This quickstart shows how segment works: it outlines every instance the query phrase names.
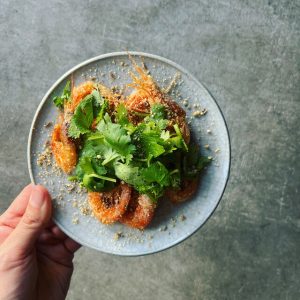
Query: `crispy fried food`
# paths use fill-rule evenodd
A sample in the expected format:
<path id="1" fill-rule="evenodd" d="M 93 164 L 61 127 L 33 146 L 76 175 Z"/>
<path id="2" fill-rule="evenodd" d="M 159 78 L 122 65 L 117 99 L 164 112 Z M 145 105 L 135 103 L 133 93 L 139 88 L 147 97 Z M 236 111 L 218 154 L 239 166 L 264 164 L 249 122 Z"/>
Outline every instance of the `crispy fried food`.
<path id="1" fill-rule="evenodd" d="M 57 164 L 64 172 L 68 174 L 73 170 L 76 165 L 77 161 L 77 156 L 76 147 L 74 143 L 68 138 L 65 126 L 63 126 L 64 118 L 62 113 L 59 117 L 58 123 L 56 124 L 52 133 L 51 144 L 52 152 L 54 156 L 55 160 Z"/>
<path id="2" fill-rule="evenodd" d="M 120 220 L 124 213 L 125 213 L 131 197 L 132 189 L 129 185 L 121 183 L 113 189 L 109 191 L 105 192 L 88 192 L 88 200 L 91 207 L 96 218 L 100 220 L 103 224 L 110 224 Z"/>
<path id="3" fill-rule="evenodd" d="M 146 195 L 140 194 L 135 191 L 133 193 L 127 210 L 120 220 L 120 222 L 130 227 L 136 228 L 139 229 L 143 229 L 148 226 L 152 219 L 154 215 L 156 204 Z"/>
<path id="4" fill-rule="evenodd" d="M 70 122 L 76 108 L 83 99 L 92 92 L 95 87 L 95 86 L 94 82 L 90 81 L 86 81 L 76 87 L 73 87 L 72 90 L 71 95 L 71 99 L 64 104 L 64 127 L 68 128 Z"/>
<path id="5" fill-rule="evenodd" d="M 121 99 L 123 99 L 123 95 L 122 95 L 118 93 L 113 92 L 110 88 L 107 87 L 102 84 L 97 84 L 97 88 L 98 88 L 101 95 L 103 97 L 107 99 L 110 105 L 111 106 L 116 107 Z"/>
<path id="6" fill-rule="evenodd" d="M 186 114 L 183 108 L 182 108 L 166 94 L 162 92 L 151 76 L 147 74 L 146 70 L 136 64 L 135 60 L 131 60 L 138 75 L 137 76 L 131 72 L 130 73 L 133 82 L 127 85 L 135 90 L 129 95 L 124 103 L 129 113 L 129 118 L 132 123 L 137 124 L 144 118 L 138 114 L 149 114 L 152 104 L 161 104 L 165 106 L 167 110 L 167 115 L 169 122 L 168 129 L 172 131 L 172 126 L 177 123 L 181 131 L 183 138 L 188 145 L 190 141 L 190 131 L 188 126 L 186 122 Z"/>
<path id="7" fill-rule="evenodd" d="M 197 191 L 199 180 L 197 179 L 190 180 L 184 179 L 182 183 L 181 187 L 179 190 L 172 188 L 173 189 L 170 188 L 165 191 L 165 195 L 171 202 L 176 203 L 180 203 L 185 201 L 192 197 L 195 192 Z"/>
<path id="8" fill-rule="evenodd" d="M 95 83 L 91 81 L 86 81 L 75 87 L 73 87 L 71 95 L 71 101 L 65 103 L 64 109 L 68 111 L 73 113 L 78 105 L 81 101 L 85 97 L 91 93 L 95 87 Z"/>

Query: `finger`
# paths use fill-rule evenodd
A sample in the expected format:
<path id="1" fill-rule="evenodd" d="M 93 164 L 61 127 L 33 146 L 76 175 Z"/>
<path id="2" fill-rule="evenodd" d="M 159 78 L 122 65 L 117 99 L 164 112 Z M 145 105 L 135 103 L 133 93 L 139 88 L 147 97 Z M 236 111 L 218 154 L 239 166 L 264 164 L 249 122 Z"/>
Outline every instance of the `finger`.
<path id="1" fill-rule="evenodd" d="M 53 227 L 45 229 L 40 235 L 38 241 L 43 243 L 47 242 L 51 240 L 55 240 L 57 242 L 61 242 L 68 238 L 68 236 L 59 229 L 57 225 L 53 226 Z"/>
<path id="2" fill-rule="evenodd" d="M 55 226 L 51 228 L 51 231 L 53 235 L 57 238 L 61 240 L 64 240 L 68 238 L 68 237 L 63 231 L 62 232 L 58 226 Z"/>
<path id="3" fill-rule="evenodd" d="M 39 242 L 43 243 L 48 241 L 53 238 L 53 234 L 51 232 L 47 231 L 43 231 L 39 236 L 38 238 L 38 242 Z"/>
<path id="4" fill-rule="evenodd" d="M 11 227 L 7 226 L 0 226 L 0 245 L 5 241 L 8 236 L 12 233 L 13 229 Z"/>
<path id="5" fill-rule="evenodd" d="M 1 215 L 0 219 L 0 223 L 5 221 L 10 222 L 9 226 L 15 227 L 18 223 L 19 220 L 23 215 L 26 209 L 32 190 L 34 187 L 33 183 L 26 186 L 11 204 L 7 210 Z M 18 217 L 16 223 L 15 217 Z"/>
<path id="6" fill-rule="evenodd" d="M 32 249 L 36 241 L 41 233 L 48 223 L 50 219 L 51 215 L 51 200 L 47 190 L 41 186 L 33 186 L 28 205 L 22 218 L 19 223 L 15 229 L 6 240 L 5 243 L 11 248 L 19 250 L 19 255 L 27 255 Z"/>
<path id="7" fill-rule="evenodd" d="M 81 245 L 70 238 L 67 238 L 64 242 L 64 244 L 66 248 L 69 252 L 74 253 L 81 247 Z"/>

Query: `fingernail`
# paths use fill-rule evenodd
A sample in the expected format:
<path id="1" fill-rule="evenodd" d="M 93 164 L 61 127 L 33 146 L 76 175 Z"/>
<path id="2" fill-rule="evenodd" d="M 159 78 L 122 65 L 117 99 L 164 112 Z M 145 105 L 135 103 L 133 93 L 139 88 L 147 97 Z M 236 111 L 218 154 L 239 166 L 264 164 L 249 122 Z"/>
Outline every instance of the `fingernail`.
<path id="1" fill-rule="evenodd" d="M 36 208 L 41 208 L 44 202 L 44 194 L 41 190 L 36 187 L 35 187 L 32 192 L 30 198 L 30 202 L 29 200 L 30 205 Z"/>

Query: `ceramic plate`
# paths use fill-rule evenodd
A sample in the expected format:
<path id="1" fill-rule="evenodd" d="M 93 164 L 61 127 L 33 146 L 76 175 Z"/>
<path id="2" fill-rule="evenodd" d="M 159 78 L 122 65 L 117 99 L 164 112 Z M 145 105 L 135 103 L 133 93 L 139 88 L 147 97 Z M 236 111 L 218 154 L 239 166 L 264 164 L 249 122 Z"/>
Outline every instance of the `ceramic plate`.
<path id="1" fill-rule="evenodd" d="M 188 201 L 179 205 L 173 205 L 167 201 L 161 201 L 151 225 L 145 230 L 141 231 L 129 228 L 121 224 L 103 225 L 90 215 L 85 194 L 73 188 L 65 175 L 55 172 L 45 165 L 41 167 L 38 163 L 41 153 L 45 154 L 45 145 L 49 139 L 52 129 L 51 123 L 55 122 L 58 112 L 52 101 L 53 96 L 60 94 L 67 81 L 73 76 L 75 86 L 91 77 L 111 87 L 116 85 L 120 86 L 130 82 L 128 71 L 132 68 L 127 52 L 118 52 L 97 56 L 78 65 L 66 73 L 51 87 L 42 100 L 33 119 L 28 142 L 28 166 L 32 183 L 45 185 L 49 190 L 54 202 L 54 220 L 65 233 L 83 245 L 108 253 L 127 256 L 134 256 L 154 253 L 172 247 L 187 238 L 203 225 L 213 212 L 221 199 L 229 176 L 230 160 L 230 145 L 228 131 L 220 109 L 208 91 L 188 72 L 183 68 L 170 60 L 154 55 L 136 52 L 130 52 L 137 62 L 143 61 L 154 78 L 161 87 L 166 87 L 172 80 L 176 74 L 180 74 L 177 86 L 171 90 L 170 95 L 186 109 L 194 139 L 200 143 L 202 155 L 213 156 L 213 161 L 202 174 L 198 190 L 194 197 Z M 206 108 L 208 113 L 201 117 L 193 117 L 193 111 Z M 117 76 L 111 76 L 109 72 L 113 72 Z M 209 145 L 209 149 L 205 149 L 204 145 Z"/>

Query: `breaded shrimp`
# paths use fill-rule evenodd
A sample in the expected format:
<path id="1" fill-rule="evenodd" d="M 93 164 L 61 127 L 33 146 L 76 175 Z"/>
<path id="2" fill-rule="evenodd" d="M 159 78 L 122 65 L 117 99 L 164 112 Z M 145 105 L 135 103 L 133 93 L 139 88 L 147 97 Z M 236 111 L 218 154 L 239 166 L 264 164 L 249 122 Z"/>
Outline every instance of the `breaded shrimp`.
<path id="1" fill-rule="evenodd" d="M 143 229 L 148 226 L 152 219 L 154 215 L 156 205 L 147 195 L 136 193 L 138 192 L 134 191 L 132 196 L 127 210 L 120 220 L 120 222 L 130 227 L 136 228 L 139 229 Z"/>
<path id="2" fill-rule="evenodd" d="M 188 126 L 186 122 L 186 114 L 183 108 L 182 108 L 166 94 L 162 92 L 151 76 L 147 74 L 146 70 L 136 64 L 134 60 L 132 60 L 135 69 L 139 76 L 134 75 L 131 71 L 130 75 L 133 81 L 133 82 L 127 85 L 135 90 L 129 95 L 124 103 L 125 106 L 129 112 L 129 117 L 131 122 L 135 124 L 141 121 L 141 117 L 134 114 L 130 114 L 130 112 L 135 112 L 141 114 L 149 114 L 152 104 L 161 104 L 165 106 L 167 110 L 167 117 L 169 120 L 169 129 L 172 129 L 172 126 L 177 123 L 181 131 L 183 138 L 188 145 L 190 141 L 190 131 Z"/>
<path id="3" fill-rule="evenodd" d="M 51 145 L 53 155 L 57 164 L 64 172 L 68 174 L 73 170 L 76 165 L 77 161 L 77 155 L 75 143 L 69 138 L 67 133 L 68 131 L 69 123 L 73 115 L 74 111 L 82 99 L 87 95 L 91 93 L 94 88 L 94 83 L 90 81 L 87 81 L 78 86 L 73 88 L 71 95 L 71 99 L 64 104 L 64 113 L 59 116 L 58 122 L 55 126 L 52 134 Z"/>
<path id="4" fill-rule="evenodd" d="M 131 197 L 132 191 L 131 187 L 125 183 L 124 184 L 120 183 L 120 184 L 111 190 L 106 192 L 88 192 L 88 200 L 91 207 L 96 218 L 100 220 L 103 224 L 110 224 L 115 222 L 119 220 L 123 215 L 125 213 Z"/>
<path id="5" fill-rule="evenodd" d="M 180 203 L 185 201 L 191 198 L 196 191 L 197 191 L 199 180 L 197 179 L 190 180 L 184 179 L 182 183 L 181 187 L 179 190 L 172 188 L 170 188 L 165 191 L 165 195 L 171 202 L 176 203 Z"/>
<path id="6" fill-rule="evenodd" d="M 64 119 L 63 114 L 60 114 L 58 123 L 56 124 L 52 133 L 51 144 L 51 148 L 56 162 L 59 167 L 67 174 L 71 172 L 76 165 L 77 161 L 77 156 L 76 147 L 74 143 L 68 138 L 66 130 L 63 125 Z"/>
<path id="7" fill-rule="evenodd" d="M 70 111 L 70 112 L 74 112 L 76 108 L 83 98 L 90 94 L 95 88 L 95 83 L 91 81 L 86 81 L 77 86 L 72 88 L 71 97 L 71 101 L 65 103 L 64 109 Z"/>
<path id="8" fill-rule="evenodd" d="M 122 95 L 118 93 L 114 93 L 111 89 L 107 87 L 102 84 L 97 84 L 97 87 L 102 97 L 103 97 L 109 101 L 110 106 L 116 107 L 119 103 L 122 98 L 123 100 L 123 96 Z"/>
<path id="9" fill-rule="evenodd" d="M 73 115 L 76 108 L 83 99 L 92 92 L 95 86 L 94 82 L 90 81 L 86 81 L 76 87 L 73 87 L 72 90 L 71 95 L 71 99 L 64 104 L 64 127 L 65 125 L 67 131 L 71 119 Z"/>

